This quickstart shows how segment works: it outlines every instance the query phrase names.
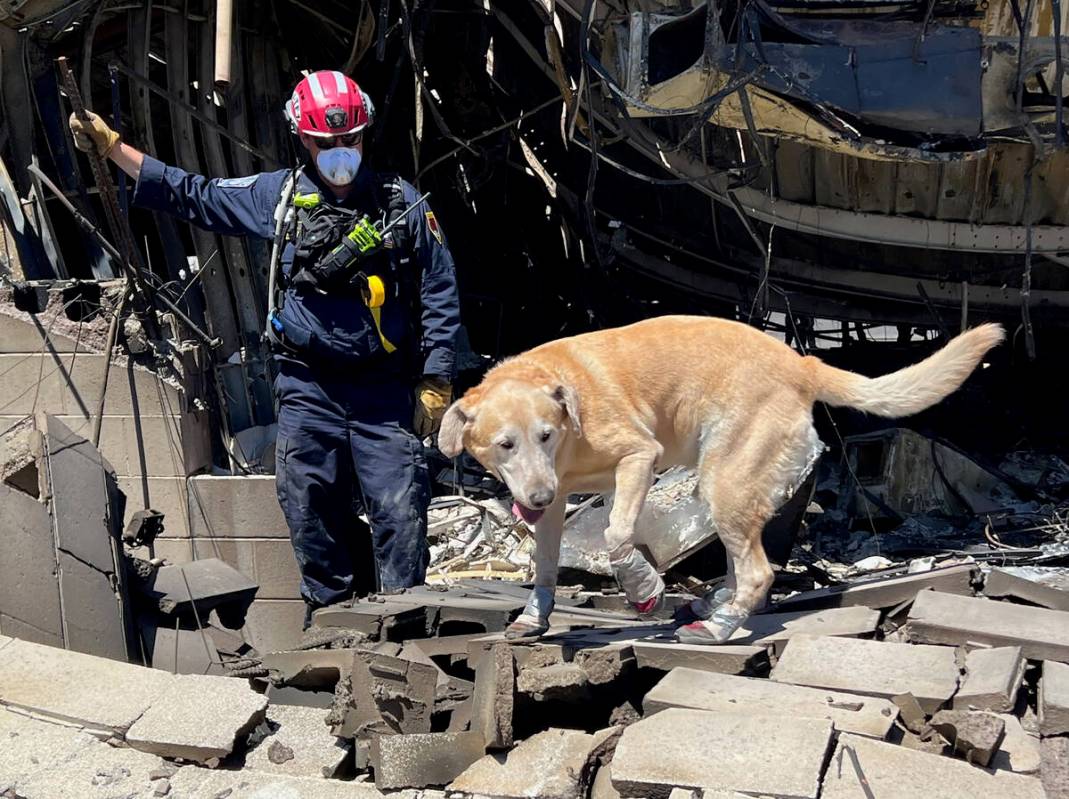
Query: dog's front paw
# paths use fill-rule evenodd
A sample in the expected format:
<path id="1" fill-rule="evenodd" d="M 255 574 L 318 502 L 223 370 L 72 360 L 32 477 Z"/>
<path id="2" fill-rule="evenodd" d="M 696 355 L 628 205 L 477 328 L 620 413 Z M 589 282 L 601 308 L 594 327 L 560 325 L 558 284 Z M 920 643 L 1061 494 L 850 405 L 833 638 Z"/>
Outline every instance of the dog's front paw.
<path id="1" fill-rule="evenodd" d="M 547 632 L 549 628 L 548 618 L 540 618 L 522 614 L 506 627 L 504 634 L 506 639 L 511 640 L 523 638 L 538 638 Z"/>
<path id="2" fill-rule="evenodd" d="M 726 587 L 721 587 L 714 592 L 710 592 L 693 600 L 688 604 L 679 606 L 675 611 L 673 618 L 678 623 L 683 624 L 710 619 L 717 610 L 734 599 L 734 591 Z"/>
<path id="3" fill-rule="evenodd" d="M 682 643 L 705 645 L 718 644 L 728 641 L 737 629 L 745 622 L 750 614 L 734 608 L 729 605 L 725 605 L 716 609 L 707 620 L 700 620 L 684 626 L 676 630 L 676 639 Z"/>

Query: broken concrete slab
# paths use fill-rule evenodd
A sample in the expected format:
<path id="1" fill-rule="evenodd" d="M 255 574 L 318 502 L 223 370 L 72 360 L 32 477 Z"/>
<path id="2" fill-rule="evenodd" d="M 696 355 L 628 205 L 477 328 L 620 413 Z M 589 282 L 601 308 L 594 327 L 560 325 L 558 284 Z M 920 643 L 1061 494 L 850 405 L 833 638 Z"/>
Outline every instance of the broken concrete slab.
<path id="1" fill-rule="evenodd" d="M 64 643 L 59 585 L 55 576 L 56 556 L 48 506 L 25 493 L 0 483 L 0 557 L 0 628 L 14 633 L 17 626 L 19 638 L 62 647 Z"/>
<path id="2" fill-rule="evenodd" d="M 998 715 L 977 711 L 953 710 L 941 710 L 933 716 L 929 723 L 932 728 L 939 732 L 967 762 L 987 766 L 1000 745 L 1005 729 L 1005 723 Z"/>
<path id="3" fill-rule="evenodd" d="M 313 649 L 265 653 L 261 659 L 261 665 L 272 673 L 273 678 L 284 684 L 305 688 L 331 688 L 343 677 L 347 677 L 351 669 L 354 655 L 356 650 L 351 648 Z"/>
<path id="4" fill-rule="evenodd" d="M 1039 772 L 1041 763 L 1040 739 L 1027 733 L 1016 716 L 1008 714 L 999 714 L 999 718 L 1003 720 L 1005 727 L 1003 738 L 990 764 L 991 768 L 1025 774 L 1035 774 Z"/>
<path id="5" fill-rule="evenodd" d="M 1069 661 L 1069 612 L 1018 605 L 981 598 L 971 598 L 923 590 L 917 597 L 910 611 L 906 631 L 910 641 L 955 645 L 975 643 L 993 646 L 1020 646 L 1025 658 Z"/>
<path id="6" fill-rule="evenodd" d="M 252 770 L 231 771 L 220 769 L 211 770 L 191 767 L 181 769 L 169 780 L 173 791 L 168 796 L 211 799 L 289 799 L 380 799 L 385 796 L 372 783 L 353 781 L 332 780 L 260 773 Z"/>
<path id="7" fill-rule="evenodd" d="M 476 732 L 445 732 L 439 733 L 377 736 L 371 740 L 371 762 L 374 769 L 376 786 L 381 789 L 418 788 L 447 785 L 457 778 L 474 763 L 486 755 L 482 735 Z"/>
<path id="8" fill-rule="evenodd" d="M 245 766 L 260 772 L 305 777 L 333 777 L 348 755 L 352 745 L 349 741 L 335 737 L 325 723 L 326 711 L 312 708 L 271 704 L 267 709 L 267 722 L 273 731 L 246 755 Z"/>
<path id="9" fill-rule="evenodd" d="M 799 593 L 777 603 L 772 610 L 783 611 L 827 607 L 863 606 L 875 609 L 885 609 L 897 606 L 914 598 L 920 590 L 931 589 L 946 593 L 973 596 L 973 584 L 979 573 L 979 568 L 974 564 L 958 564 L 921 573 L 903 575 L 892 577 L 871 579 Z"/>
<path id="10" fill-rule="evenodd" d="M 340 737 L 354 736 L 364 738 L 372 734 L 411 733 L 430 733 L 435 703 L 439 670 L 435 667 L 405 658 L 367 650 L 355 650 L 349 676 L 350 699 L 340 722 L 334 726 L 333 732 Z"/>
<path id="11" fill-rule="evenodd" d="M 953 708 L 960 709 L 990 710 L 996 712 L 1012 711 L 1016 703 L 1017 695 L 1023 680 L 1025 664 L 1020 647 L 998 647 L 986 649 L 974 649 L 966 655 L 966 674 L 958 691 L 953 700 Z"/>
<path id="12" fill-rule="evenodd" d="M 134 748 L 145 752 L 202 763 L 227 756 L 234 748 L 237 738 L 249 732 L 264 719 L 268 702 L 266 697 L 253 691 L 246 681 L 223 677 L 192 675 L 173 676 L 170 686 L 126 732 L 126 741 Z"/>
<path id="13" fill-rule="evenodd" d="M 666 709 L 627 727 L 620 739 L 611 763 L 613 785 L 624 797 L 641 796 L 656 799 L 669 796 L 673 788 L 733 790 L 754 794 L 812 798 L 818 795 L 821 770 L 832 736 L 832 723 L 827 720 L 748 715 L 745 707 L 740 707 L 737 714 L 677 708 Z"/>
<path id="14" fill-rule="evenodd" d="M 1040 773 L 1042 785 L 1045 791 L 1047 799 L 1069 799 L 1069 737 L 1060 736 L 1044 738 L 1041 742 L 1041 757 L 1042 761 Z"/>
<path id="15" fill-rule="evenodd" d="M 538 701 L 555 700 L 579 700 L 587 695 L 588 677 L 583 668 L 573 663 L 561 663 L 537 668 L 521 668 L 517 678 L 517 689 L 520 693 L 533 697 Z"/>
<path id="16" fill-rule="evenodd" d="M 439 636 L 431 638 L 415 639 L 408 642 L 413 646 L 418 647 L 426 656 L 431 657 L 462 655 L 466 657 L 468 650 L 468 644 L 474 639 L 484 637 L 485 633 L 478 632 L 457 635 Z"/>
<path id="17" fill-rule="evenodd" d="M 0 741 L 3 747 L 3 755 L 0 759 L 0 796 L 6 796 L 10 792 L 17 796 L 23 795 L 19 791 L 23 784 L 41 772 L 49 773 L 59 769 L 61 765 L 77 756 L 79 752 L 99 741 L 78 728 L 47 722 L 4 709 L 0 709 Z"/>
<path id="18" fill-rule="evenodd" d="M 866 607 L 857 606 L 816 611 L 799 611 L 787 613 L 761 614 L 750 616 L 728 641 L 730 645 L 772 646 L 777 653 L 782 651 L 787 642 L 796 635 L 846 636 L 850 637 L 874 634 L 880 620 L 879 612 Z"/>
<path id="19" fill-rule="evenodd" d="M 1042 675 L 1039 683 L 1037 707 L 1040 732 L 1044 736 L 1050 736 L 1069 733 L 1069 665 L 1052 661 L 1044 661 L 1042 665 Z"/>
<path id="20" fill-rule="evenodd" d="M 667 671 L 680 667 L 726 674 L 748 674 L 762 672 L 768 668 L 768 650 L 762 646 L 740 646 L 732 645 L 706 646 L 675 643 L 635 642 L 633 649 L 638 667 Z"/>
<path id="21" fill-rule="evenodd" d="M 611 764 L 606 763 L 599 768 L 591 785 L 591 787 L 589 799 L 621 799 L 621 796 L 612 784 L 611 777 Z"/>
<path id="22" fill-rule="evenodd" d="M 1011 597 L 1032 604 L 1055 610 L 1069 611 L 1069 591 L 1063 590 L 1032 580 L 1006 569 L 992 569 L 986 578 L 983 590 L 985 596 L 993 598 Z"/>
<path id="23" fill-rule="evenodd" d="M 127 613 L 126 578 L 120 546 L 124 499 L 118 489 L 114 470 L 91 442 L 74 433 L 53 415 L 39 413 L 35 423 L 44 436 L 47 471 L 47 496 L 51 511 L 60 593 L 62 597 L 64 646 L 77 651 L 125 661 L 132 652 L 133 621 Z M 53 574 L 54 565 L 46 573 Z"/>
<path id="24" fill-rule="evenodd" d="M 526 739 L 504 757 L 487 755 L 468 768 L 449 786 L 449 790 L 477 796 L 492 796 L 507 799 L 536 796 L 545 799 L 580 799 L 585 796 L 593 772 L 595 755 L 619 732 L 615 727 L 591 735 L 578 731 L 551 728 Z"/>
<path id="25" fill-rule="evenodd" d="M 574 664 L 579 666 L 585 673 L 590 685 L 603 685 L 611 683 L 632 672 L 636 667 L 636 659 L 631 644 L 619 643 L 610 646 L 582 648 L 575 652 L 572 659 Z"/>
<path id="26" fill-rule="evenodd" d="M 186 563 L 161 567 L 153 572 L 146 582 L 138 586 L 140 592 L 158 605 L 161 612 L 170 615 L 179 615 L 194 619 L 195 614 L 205 623 L 213 609 L 219 613 L 223 625 L 234 630 L 242 626 L 249 606 L 255 598 L 258 588 L 257 584 L 232 566 L 217 558 L 207 558 Z"/>
<path id="27" fill-rule="evenodd" d="M 453 593 L 414 590 L 400 594 L 390 595 L 387 601 L 399 604 L 425 608 L 428 616 L 432 621 L 432 629 L 452 634 L 451 626 L 480 625 L 487 633 L 502 632 L 521 613 L 526 603 L 523 599 L 459 596 Z"/>
<path id="28" fill-rule="evenodd" d="M 778 683 L 767 680 L 677 668 L 672 671 L 647 693 L 643 701 L 643 709 L 646 716 L 674 707 L 729 713 L 745 712 L 762 715 L 831 720 L 837 730 L 884 738 L 893 725 L 899 711 L 892 703 L 883 699 Z"/>
<path id="29" fill-rule="evenodd" d="M 1003 799 L 1044 799 L 1044 793 L 1039 781 L 1031 777 L 1003 772 L 991 773 L 959 760 L 921 752 L 859 736 L 841 734 L 837 747 L 825 772 L 820 799 L 914 799 L 922 796 L 928 799 L 958 799 L 962 797 L 987 796 Z"/>
<path id="30" fill-rule="evenodd" d="M 486 749 L 508 748 L 513 744 L 513 712 L 516 688 L 515 665 L 511 647 L 503 642 L 492 646 L 488 655 L 483 658 L 476 671 L 475 687 L 472 699 L 471 729 L 482 735 Z"/>
<path id="31" fill-rule="evenodd" d="M 101 737 L 120 736 L 171 688 L 177 678 L 161 671 L 16 639 L 6 646 L 0 659 L 0 704 L 24 710 L 42 717 L 79 725 Z"/>
<path id="32" fill-rule="evenodd" d="M 422 637 L 428 633 L 428 621 L 425 607 L 391 602 L 374 602 L 361 600 L 349 605 L 334 605 L 316 610 L 311 621 L 315 627 L 336 627 L 352 629 L 364 634 L 373 640 L 387 640 L 396 641 Z"/>
<path id="33" fill-rule="evenodd" d="M 955 693 L 958 683 L 958 669 L 953 648 L 925 646 L 833 637 L 796 636 L 789 641 L 782 656 L 772 671 L 771 678 L 776 681 L 888 698 L 905 693 L 912 694 L 928 714 L 933 713 Z"/>
<path id="34" fill-rule="evenodd" d="M 169 626 L 157 626 L 157 620 L 142 619 L 140 623 L 141 639 L 149 656 L 149 664 L 154 668 L 174 674 L 208 674 L 221 675 L 225 673 L 221 659 L 213 641 L 206 630 L 186 629 Z"/>
<path id="35" fill-rule="evenodd" d="M 94 740 L 90 744 L 52 769 L 42 770 L 19 783 L 15 795 L 23 799 L 117 799 L 156 799 L 169 794 L 170 777 L 159 776 L 170 771 L 161 769 L 166 763 L 157 756 L 126 748 L 119 748 Z M 191 775 L 190 784 L 195 783 L 197 775 Z"/>

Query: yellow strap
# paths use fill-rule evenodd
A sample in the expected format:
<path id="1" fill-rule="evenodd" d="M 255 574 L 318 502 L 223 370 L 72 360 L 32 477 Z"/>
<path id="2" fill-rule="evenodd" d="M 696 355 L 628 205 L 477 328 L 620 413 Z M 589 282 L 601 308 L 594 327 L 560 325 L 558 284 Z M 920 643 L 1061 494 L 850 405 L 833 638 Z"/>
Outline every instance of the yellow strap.
<path id="1" fill-rule="evenodd" d="M 378 307 L 373 307 L 369 306 L 372 315 L 381 341 L 388 354 L 396 351 L 396 346 L 391 343 L 384 335 L 381 328 L 381 309 Z"/>

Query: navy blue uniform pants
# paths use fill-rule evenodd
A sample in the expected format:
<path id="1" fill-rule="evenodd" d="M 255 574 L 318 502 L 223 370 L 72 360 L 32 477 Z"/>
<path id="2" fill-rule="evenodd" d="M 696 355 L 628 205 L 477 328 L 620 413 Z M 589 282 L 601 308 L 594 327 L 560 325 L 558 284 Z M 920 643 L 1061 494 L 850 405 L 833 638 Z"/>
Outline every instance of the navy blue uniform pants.
<path id="1" fill-rule="evenodd" d="M 367 565 L 353 562 L 361 548 L 356 538 L 365 530 L 357 517 L 361 510 L 367 511 L 381 592 L 423 584 L 428 560 L 426 530 L 430 488 L 423 446 L 411 430 L 414 407 L 413 386 L 396 376 L 347 370 L 345 366 L 311 367 L 283 358 L 275 384 L 278 407 L 278 434 L 276 446 L 276 487 L 302 577 L 301 594 L 310 605 L 321 606 L 346 599 L 354 594 L 354 576 L 364 571 Z"/>

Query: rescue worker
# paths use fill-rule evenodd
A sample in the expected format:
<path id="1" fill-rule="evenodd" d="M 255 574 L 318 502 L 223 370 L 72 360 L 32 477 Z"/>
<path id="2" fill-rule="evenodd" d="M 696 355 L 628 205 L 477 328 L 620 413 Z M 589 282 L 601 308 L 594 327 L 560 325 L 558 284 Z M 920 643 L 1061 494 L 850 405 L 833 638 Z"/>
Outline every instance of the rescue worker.
<path id="1" fill-rule="evenodd" d="M 307 605 L 305 628 L 314 609 L 349 598 L 354 592 L 354 547 L 360 507 L 368 514 L 381 593 L 390 593 L 423 583 L 427 564 L 426 528 L 430 486 L 421 439 L 434 431 L 451 399 L 459 308 L 453 261 L 434 213 L 413 187 L 395 175 L 374 173 L 363 162 L 363 138 L 375 115 L 371 101 L 352 79 L 337 71 L 318 71 L 300 81 L 285 106 L 286 116 L 308 155 L 302 167 L 229 179 L 208 179 L 165 164 L 127 144 L 94 113 L 87 122 L 72 115 L 69 122 L 78 149 L 100 153 L 137 181 L 132 198 L 138 206 L 168 213 L 221 235 L 250 235 L 273 241 L 272 285 L 267 336 L 278 368 L 274 387 L 277 404 L 276 486 L 302 576 L 301 593 Z M 409 213 L 384 234 L 384 227 Z"/>

